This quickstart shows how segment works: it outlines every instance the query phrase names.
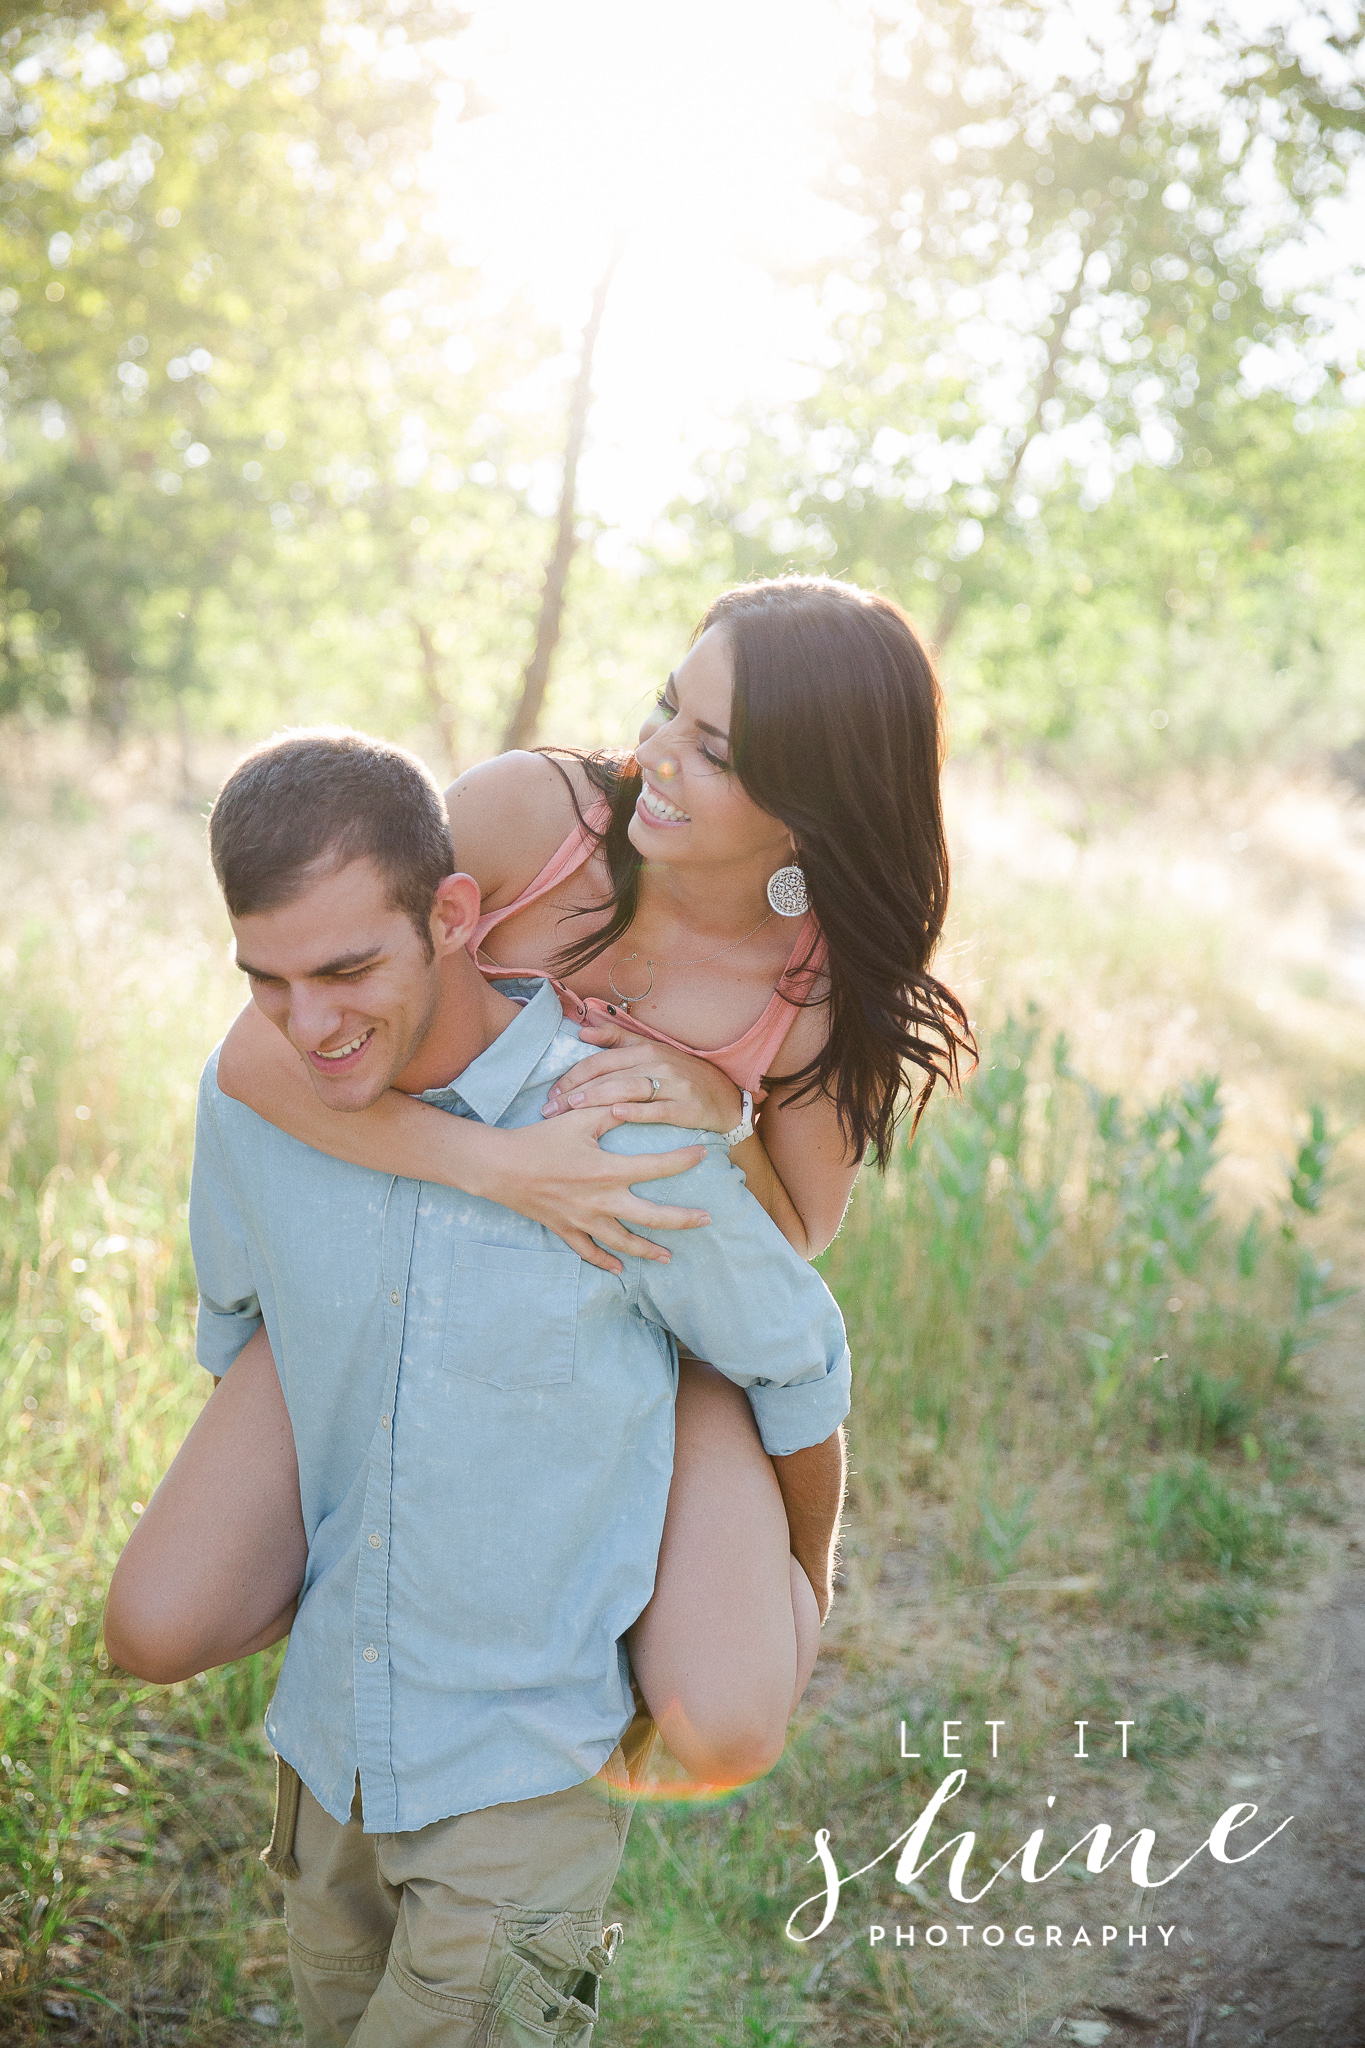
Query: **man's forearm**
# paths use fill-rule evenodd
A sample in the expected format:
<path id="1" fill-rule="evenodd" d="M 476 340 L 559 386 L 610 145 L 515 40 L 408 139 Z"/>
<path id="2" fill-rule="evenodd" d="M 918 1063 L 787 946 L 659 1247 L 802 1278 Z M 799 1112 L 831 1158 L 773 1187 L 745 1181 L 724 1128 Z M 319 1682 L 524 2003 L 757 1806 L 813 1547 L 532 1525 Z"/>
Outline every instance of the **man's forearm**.
<path id="1" fill-rule="evenodd" d="M 822 1443 L 772 1460 L 787 1513 L 792 1553 L 805 1571 L 817 1596 L 822 1622 L 832 1602 L 832 1575 L 845 1487 L 844 1433 L 842 1427 Z"/>

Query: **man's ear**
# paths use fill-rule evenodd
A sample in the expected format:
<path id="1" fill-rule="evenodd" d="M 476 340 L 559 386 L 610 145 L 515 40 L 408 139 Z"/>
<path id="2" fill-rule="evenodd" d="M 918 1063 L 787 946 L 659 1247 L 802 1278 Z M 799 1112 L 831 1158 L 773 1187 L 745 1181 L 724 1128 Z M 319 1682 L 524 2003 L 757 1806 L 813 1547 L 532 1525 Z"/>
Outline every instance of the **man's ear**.
<path id="1" fill-rule="evenodd" d="M 481 893 L 478 883 L 469 874 L 457 873 L 444 878 L 435 892 L 430 921 L 432 941 L 437 958 L 466 948 L 481 911 Z"/>

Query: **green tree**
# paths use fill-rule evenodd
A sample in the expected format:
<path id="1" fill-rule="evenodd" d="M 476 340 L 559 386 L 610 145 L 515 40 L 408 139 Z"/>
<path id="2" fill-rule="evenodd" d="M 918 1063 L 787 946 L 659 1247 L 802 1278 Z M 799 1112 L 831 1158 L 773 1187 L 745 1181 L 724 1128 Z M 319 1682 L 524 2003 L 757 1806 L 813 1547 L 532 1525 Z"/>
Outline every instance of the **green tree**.
<path id="1" fill-rule="evenodd" d="M 514 303 L 490 306 L 449 257 L 422 170 L 460 16 L 440 0 L 302 0 L 284 15 L 254 0 L 176 10 L 124 3 L 99 16 L 72 9 L 32 11 L 0 37 L 0 272 L 0 394 L 5 412 L 1 702 L 83 703 L 115 735 L 133 707 L 219 684 L 228 721 L 260 722 L 301 701 L 310 715 L 357 714 L 367 696 L 395 718 L 429 717 L 457 754 L 457 698 L 490 726 L 529 646 L 546 513 L 531 503 L 536 463 L 553 444 L 558 348 Z M 529 404 L 523 388 L 536 370 L 548 386 Z"/>
<path id="2" fill-rule="evenodd" d="M 1190 12 L 1128 0 L 1101 24 L 1072 7 L 982 0 L 893 0 L 878 10 L 874 60 L 838 137 L 834 189 L 865 229 L 856 255 L 824 284 L 831 338 L 814 395 L 785 419 L 755 421 L 741 477 L 714 471 L 701 512 L 727 529 L 740 573 L 805 561 L 830 562 L 901 597 L 982 688 L 973 717 L 1011 731 L 1064 729 L 1080 700 L 1038 675 L 1078 623 L 1078 599 L 1106 614 L 1109 635 L 1142 620 L 1146 654 L 1159 638 L 1156 689 L 1209 595 L 1175 544 L 1226 558 L 1236 527 L 1220 494 L 1286 434 L 1302 472 L 1314 470 L 1321 446 L 1289 429 L 1329 372 L 1321 321 L 1280 293 L 1273 258 L 1345 184 L 1358 157 L 1363 105 L 1359 39 L 1321 37 L 1316 68 L 1288 53 L 1278 31 L 1254 42 L 1227 11 Z M 1282 548 L 1302 539 L 1255 486 L 1259 538 Z M 1252 396 L 1278 358 L 1290 388 Z M 1180 466 L 1183 513 L 1172 525 L 1169 477 Z M 1134 557 L 1130 521 L 1151 518 L 1141 546 Z"/>

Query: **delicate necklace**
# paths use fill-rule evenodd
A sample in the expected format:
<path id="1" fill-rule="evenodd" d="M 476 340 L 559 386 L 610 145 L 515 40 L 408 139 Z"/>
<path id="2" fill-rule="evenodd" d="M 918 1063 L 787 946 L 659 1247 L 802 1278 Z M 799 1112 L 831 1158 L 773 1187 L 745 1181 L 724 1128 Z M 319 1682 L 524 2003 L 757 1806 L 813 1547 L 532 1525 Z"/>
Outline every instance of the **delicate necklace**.
<path id="1" fill-rule="evenodd" d="M 711 955 L 689 960 L 666 960 L 658 957 L 657 964 L 666 966 L 693 967 L 712 962 L 732 952 L 751 938 L 769 922 L 775 913 L 770 910 L 751 931 Z M 620 992 L 615 981 L 614 967 L 609 967 L 608 975 L 609 984 L 620 1008 L 628 1012 L 631 1005 L 644 1001 L 653 990 L 656 955 L 645 959 L 650 978 L 646 990 L 627 996 Z M 640 956 L 634 950 L 631 955 L 615 962 L 623 967 Z"/>

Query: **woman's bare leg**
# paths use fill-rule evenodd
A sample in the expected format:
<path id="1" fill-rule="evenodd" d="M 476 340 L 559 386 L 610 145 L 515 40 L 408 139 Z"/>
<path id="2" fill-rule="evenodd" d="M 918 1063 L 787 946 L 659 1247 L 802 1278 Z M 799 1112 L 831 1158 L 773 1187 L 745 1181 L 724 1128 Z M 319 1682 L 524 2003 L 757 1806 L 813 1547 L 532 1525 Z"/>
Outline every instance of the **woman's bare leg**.
<path id="1" fill-rule="evenodd" d="M 105 1643 L 112 1661 L 154 1683 L 170 1683 L 261 1649 L 288 1632 L 304 1576 L 307 1548 L 302 1519 L 294 1438 L 268 1339 L 263 1329 L 253 1337 L 213 1392 L 141 1518 L 115 1568 L 104 1614 Z"/>
<path id="2" fill-rule="evenodd" d="M 636 1678 L 670 1752 L 696 1779 L 713 1784 L 741 1784 L 770 1770 L 782 1752 L 788 1719 L 811 1675 L 819 1645 L 819 1610 L 809 1579 L 790 1551 L 788 1524 L 779 1486 L 744 1394 L 710 1366 L 687 1358 L 681 1362 L 677 1403 L 675 1463 L 653 1597 L 627 1638 Z"/>

